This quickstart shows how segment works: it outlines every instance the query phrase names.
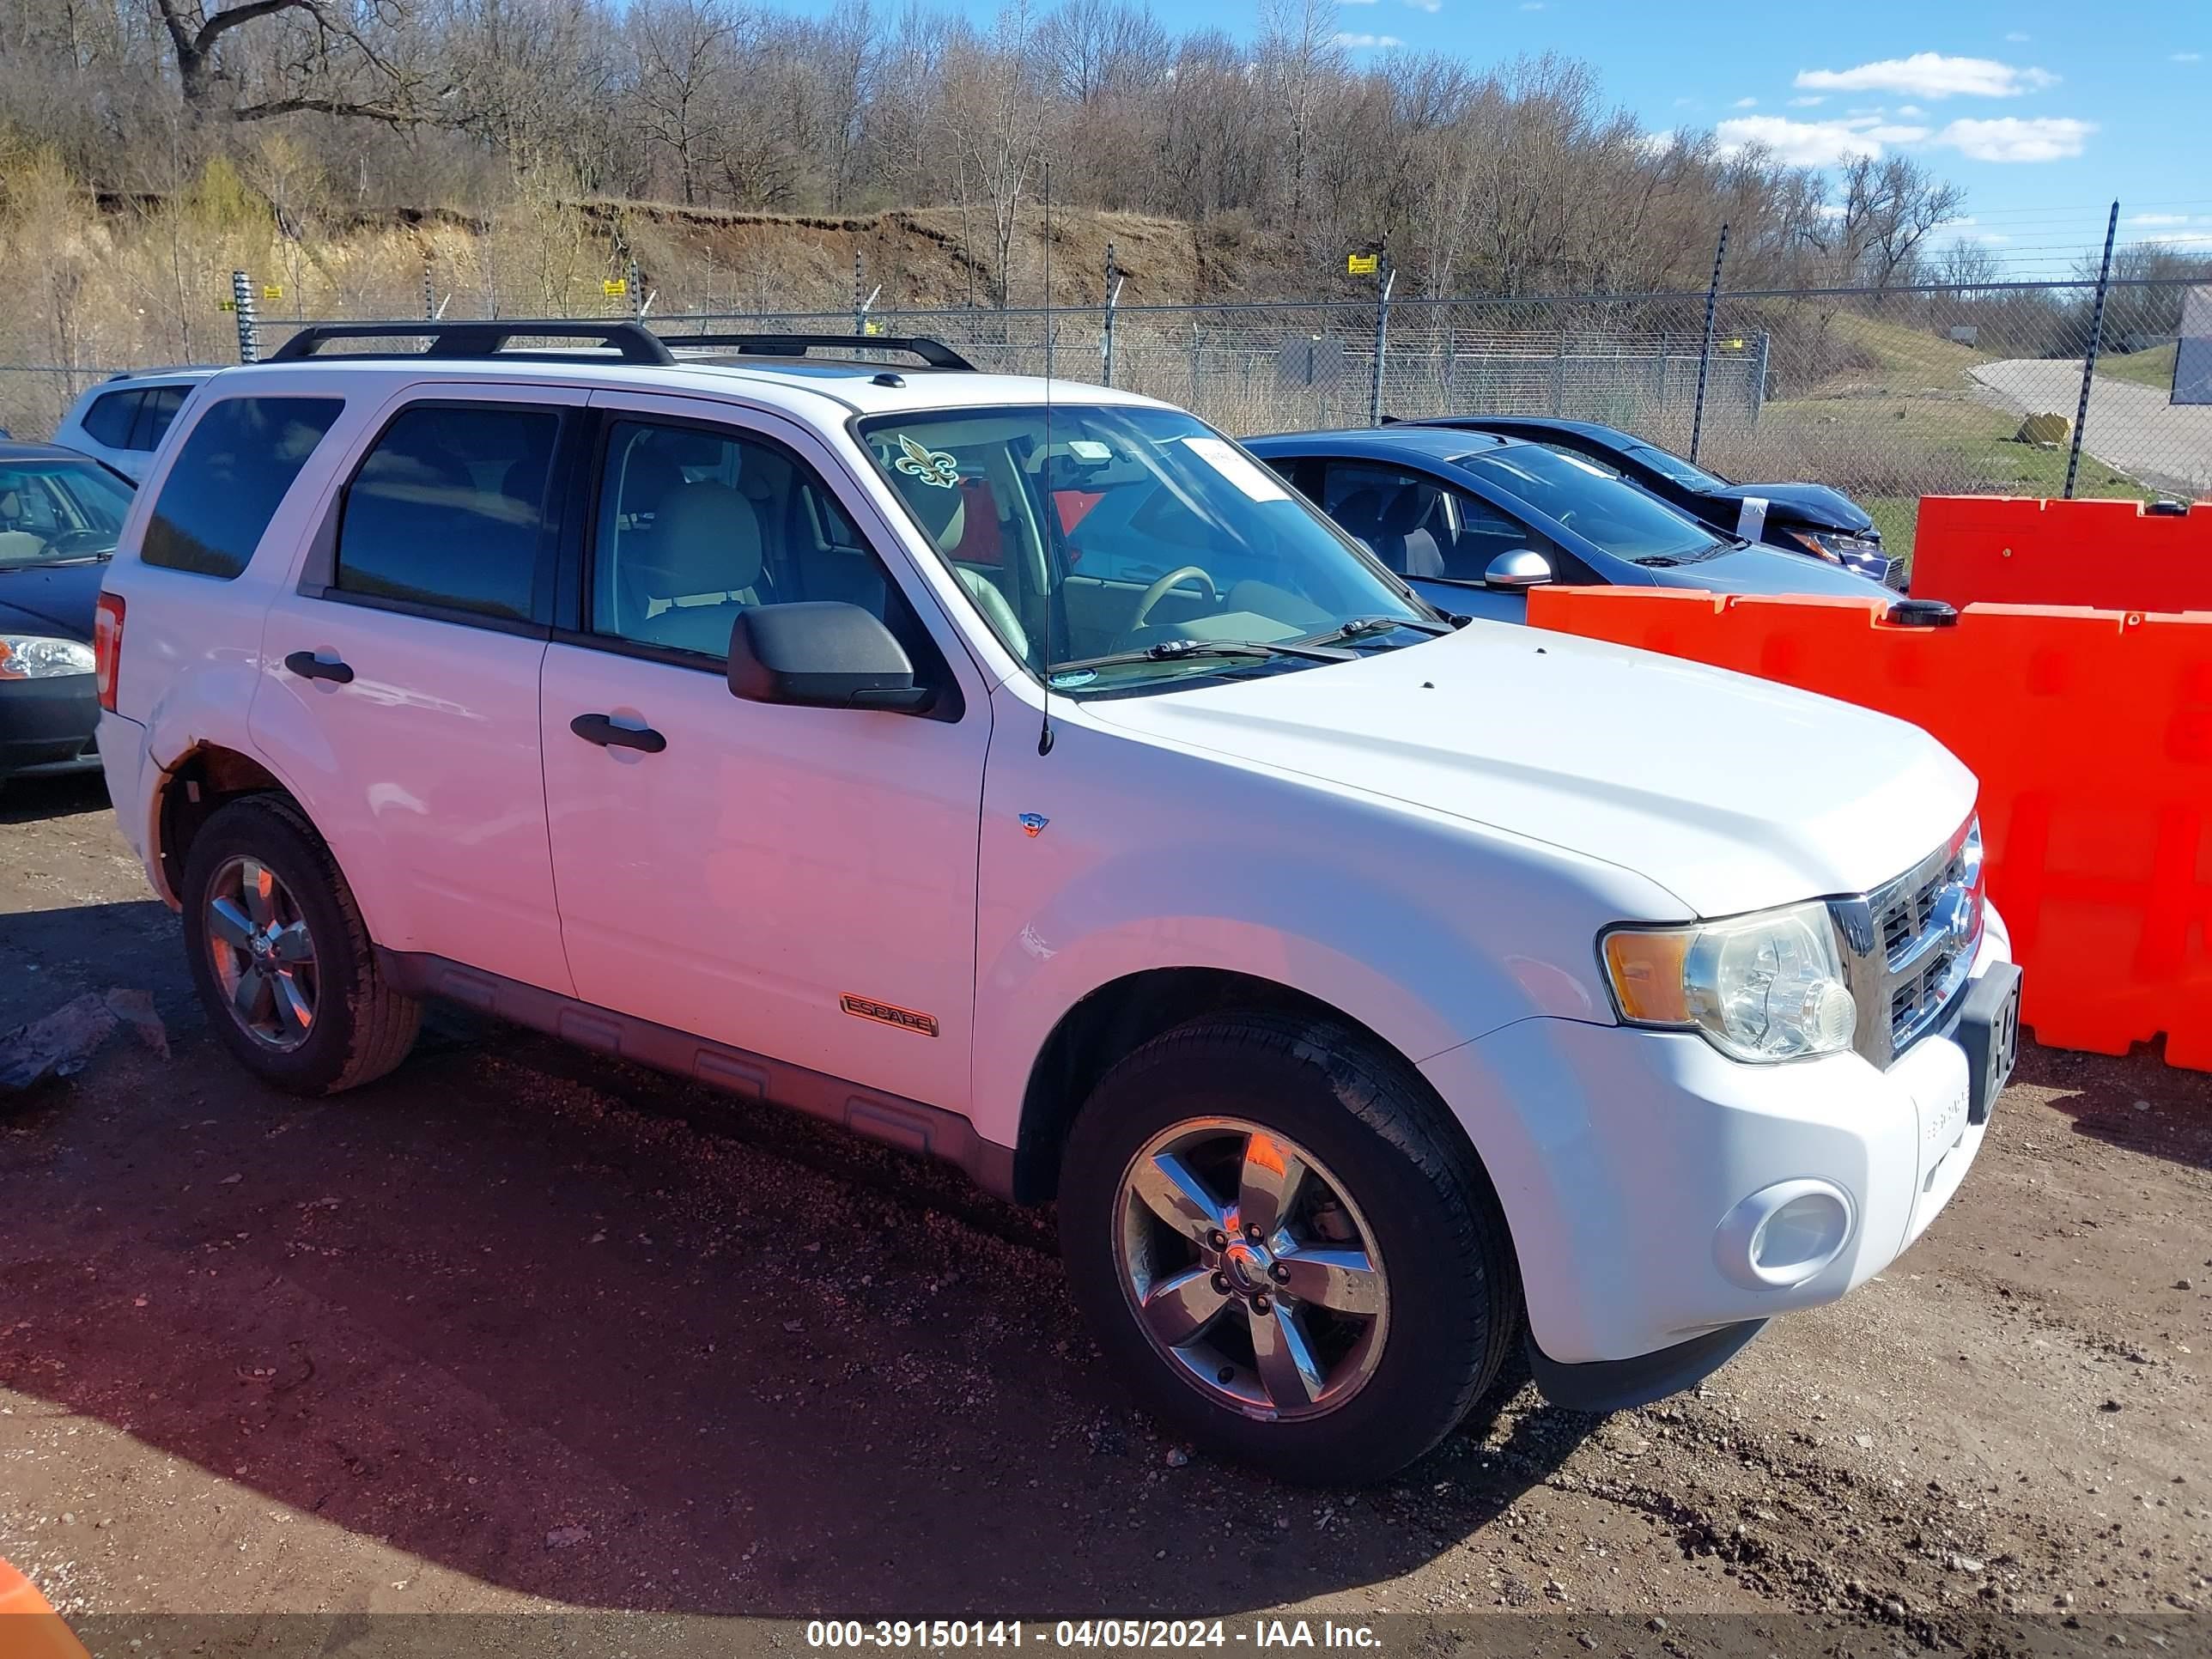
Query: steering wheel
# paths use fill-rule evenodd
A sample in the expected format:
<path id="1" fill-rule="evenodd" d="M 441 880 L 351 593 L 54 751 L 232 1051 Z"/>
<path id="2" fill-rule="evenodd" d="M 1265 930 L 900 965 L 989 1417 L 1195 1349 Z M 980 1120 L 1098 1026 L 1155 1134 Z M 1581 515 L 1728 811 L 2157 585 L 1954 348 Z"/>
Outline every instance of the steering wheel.
<path id="1" fill-rule="evenodd" d="M 1146 624 L 1152 610 L 1169 592 L 1181 582 L 1194 578 L 1205 585 L 1208 600 L 1218 602 L 1220 596 L 1216 585 L 1207 572 L 1197 566 L 1187 565 L 1168 572 L 1152 582 L 1141 597 L 1126 631 L 1133 634 Z"/>

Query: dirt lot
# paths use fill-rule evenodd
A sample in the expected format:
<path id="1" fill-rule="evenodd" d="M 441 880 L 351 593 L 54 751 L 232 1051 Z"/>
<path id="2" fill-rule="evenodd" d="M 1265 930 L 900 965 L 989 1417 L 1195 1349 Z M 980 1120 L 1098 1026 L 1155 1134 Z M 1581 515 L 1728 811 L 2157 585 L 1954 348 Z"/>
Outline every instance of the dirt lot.
<path id="1" fill-rule="evenodd" d="M 1598 1421 L 1512 1394 L 1389 1488 L 1358 1494 L 1285 1490 L 1165 1444 L 1105 1376 L 1068 1304 L 1045 1222 L 981 1198 L 957 1178 L 811 1125 L 451 1015 L 393 1079 L 343 1100 L 311 1104 L 261 1091 L 218 1054 L 188 996 L 173 918 L 149 897 L 94 787 L 20 787 L 0 799 L 0 1028 L 113 986 L 150 990 L 173 1043 L 167 1060 L 118 1037 L 76 1077 L 0 1111 L 0 1547 L 70 1616 L 630 1608 L 653 1613 L 905 1618 L 1554 1610 L 1540 1628 L 1595 1649 L 1595 1616 L 1663 1647 L 1653 1616 L 1740 1613 L 1876 1633 L 1878 1654 L 1922 1644 L 2002 1650 L 2028 1632 L 2064 1642 L 2201 1646 L 2191 1611 L 2211 1599 L 2212 1077 L 2032 1050 L 1962 1195 L 1905 1261 L 1843 1305 L 1782 1322 L 1693 1396 Z"/>

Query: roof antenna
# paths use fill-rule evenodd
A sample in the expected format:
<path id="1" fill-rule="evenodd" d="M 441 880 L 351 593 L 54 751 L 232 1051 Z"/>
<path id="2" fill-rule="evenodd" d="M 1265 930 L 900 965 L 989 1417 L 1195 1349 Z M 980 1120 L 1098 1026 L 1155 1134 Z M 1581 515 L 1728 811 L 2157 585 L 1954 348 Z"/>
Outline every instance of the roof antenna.
<path id="1" fill-rule="evenodd" d="M 1051 283 L 1052 224 L 1051 168 L 1048 159 L 1042 165 L 1043 253 L 1045 371 L 1042 417 L 1043 441 L 1040 466 L 1045 536 L 1043 552 L 1044 586 L 1043 643 L 1042 652 L 1043 693 L 1037 752 L 1042 757 L 1051 753 L 1054 741 L 1049 708 L 1053 617 L 1052 598 L 1052 565 L 1055 550 L 1058 513 L 1052 483 L 1051 433 L 1053 349 L 1052 333 L 1054 316 Z"/>

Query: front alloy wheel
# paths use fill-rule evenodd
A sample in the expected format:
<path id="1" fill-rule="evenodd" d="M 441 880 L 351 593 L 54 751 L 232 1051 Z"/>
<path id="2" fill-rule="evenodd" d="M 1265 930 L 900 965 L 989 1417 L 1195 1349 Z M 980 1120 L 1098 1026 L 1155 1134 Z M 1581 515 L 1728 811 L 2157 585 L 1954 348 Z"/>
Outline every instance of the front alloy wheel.
<path id="1" fill-rule="evenodd" d="M 1345 1188 L 1313 1153 L 1291 1139 L 1242 1119 L 1214 1116 L 1172 1125 L 1146 1142 L 1121 1177 L 1117 1258 L 1130 1304 L 1157 1351 L 1204 1394 L 1245 1414 L 1272 1419 L 1318 1415 L 1341 1407 L 1373 1376 L 1387 1335 L 1389 1285 L 1373 1235 Z"/>

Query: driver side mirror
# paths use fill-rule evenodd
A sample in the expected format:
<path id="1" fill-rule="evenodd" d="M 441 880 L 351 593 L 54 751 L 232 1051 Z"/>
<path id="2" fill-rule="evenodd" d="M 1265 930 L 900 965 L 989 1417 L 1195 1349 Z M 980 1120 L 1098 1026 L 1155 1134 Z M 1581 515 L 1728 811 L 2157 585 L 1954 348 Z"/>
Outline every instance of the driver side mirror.
<path id="1" fill-rule="evenodd" d="M 859 605 L 832 601 L 748 606 L 732 623 L 726 678 L 731 694 L 750 701 L 810 707 L 876 708 L 905 712 L 925 712 L 935 699 L 933 689 L 916 684 L 915 671 L 903 648 L 881 621 Z"/>
<path id="2" fill-rule="evenodd" d="M 1485 571 L 1484 586 L 1498 590 L 1523 590 L 1553 582 L 1554 574 L 1547 558 L 1533 550 L 1523 548 L 1502 553 L 1493 559 Z"/>

